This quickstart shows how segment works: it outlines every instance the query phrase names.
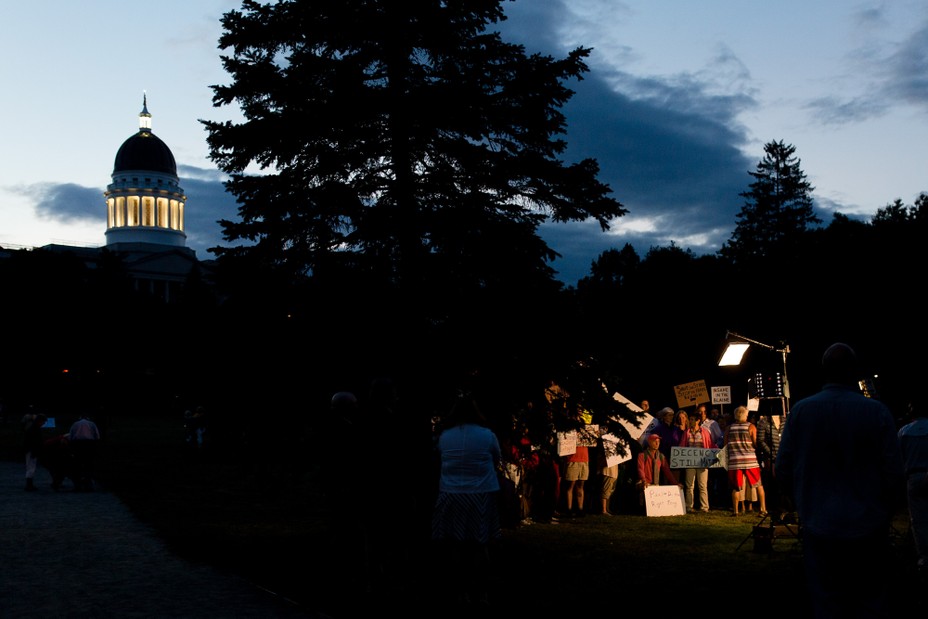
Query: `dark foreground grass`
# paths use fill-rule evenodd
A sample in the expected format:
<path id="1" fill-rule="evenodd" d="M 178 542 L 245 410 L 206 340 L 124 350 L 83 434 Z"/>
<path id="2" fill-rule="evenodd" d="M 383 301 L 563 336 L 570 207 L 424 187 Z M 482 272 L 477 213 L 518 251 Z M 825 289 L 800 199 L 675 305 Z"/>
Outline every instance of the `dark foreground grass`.
<path id="1" fill-rule="evenodd" d="M 419 548 L 404 574 L 387 574 L 397 584 L 369 595 L 346 572 L 359 563 L 351 553 L 352 541 L 334 536 L 312 449 L 313 434 L 296 430 L 270 443 L 251 443 L 221 435 L 207 452 L 192 454 L 184 450 L 182 427 L 177 419 L 129 416 L 108 421 L 98 477 L 142 520 L 151 525 L 179 555 L 235 573 L 308 609 L 338 619 L 400 613 L 426 617 L 451 616 L 439 607 L 438 593 L 448 583 L 429 546 Z M 801 545 L 794 536 L 777 537 L 770 552 L 756 552 L 752 531 L 761 518 L 753 516 L 730 517 L 727 508 L 685 516 L 648 518 L 633 504 L 617 516 L 587 516 L 556 524 L 533 524 L 505 530 L 503 538 L 492 547 L 491 616 L 551 617 L 565 615 L 659 611 L 664 614 L 701 608 L 708 613 L 727 613 L 734 607 L 751 616 L 808 617 L 808 602 L 802 582 Z M 896 578 L 900 591 L 911 590 L 911 544 L 906 521 L 901 513 L 895 528 L 898 562 Z M 0 428 L 0 446 L 5 457 L 15 457 L 20 440 L 17 423 L 8 423 Z M 365 518 L 377 519 L 378 507 L 372 504 Z M 372 467 L 372 474 L 392 474 L 382 468 Z M 401 469 L 398 473 L 398 491 L 403 493 Z M 900 596 L 900 612 L 909 598 Z"/>

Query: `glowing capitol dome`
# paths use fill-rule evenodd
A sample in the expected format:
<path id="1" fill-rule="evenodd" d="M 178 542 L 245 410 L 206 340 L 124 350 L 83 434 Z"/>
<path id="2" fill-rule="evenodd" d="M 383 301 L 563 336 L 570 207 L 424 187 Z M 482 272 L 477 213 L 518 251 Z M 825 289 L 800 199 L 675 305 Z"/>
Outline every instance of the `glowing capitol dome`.
<path id="1" fill-rule="evenodd" d="M 186 197 L 180 185 L 174 156 L 168 146 L 151 132 L 151 115 L 147 109 L 147 96 L 143 94 L 143 107 L 139 117 L 139 131 L 124 142 L 116 153 L 111 182 L 104 193 L 107 209 L 106 247 L 118 250 L 122 244 L 151 244 L 181 248 L 185 247 L 184 212 Z"/>

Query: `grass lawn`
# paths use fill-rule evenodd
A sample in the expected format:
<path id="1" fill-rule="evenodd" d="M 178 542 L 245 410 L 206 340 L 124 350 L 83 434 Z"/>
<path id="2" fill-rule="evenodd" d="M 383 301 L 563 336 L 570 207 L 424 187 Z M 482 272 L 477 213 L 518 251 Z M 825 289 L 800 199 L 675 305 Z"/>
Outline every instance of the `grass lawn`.
<path id="1" fill-rule="evenodd" d="M 152 525 L 179 554 L 237 574 L 309 608 L 335 618 L 371 617 L 397 610 L 427 617 L 445 615 L 436 609 L 436 594 L 446 578 L 425 545 L 397 580 L 403 586 L 369 596 L 343 572 L 358 565 L 349 541 L 334 535 L 312 452 L 312 434 L 293 431 L 281 445 L 252 444 L 220 435 L 207 453 L 191 454 L 184 450 L 182 420 L 152 416 L 128 416 L 108 421 L 98 474 L 107 489 L 117 494 L 140 519 Z M 733 611 L 750 616 L 804 617 L 808 607 L 802 582 L 801 545 L 795 537 L 776 538 L 770 552 L 754 552 L 753 527 L 761 519 L 756 516 L 730 517 L 727 508 L 688 516 L 646 517 L 636 505 L 621 506 L 623 513 L 614 517 L 592 515 L 556 524 L 531 524 L 507 530 L 492 550 L 491 599 L 499 616 L 547 617 L 605 612 L 619 614 L 657 609 L 661 612 L 727 614 Z M 895 524 L 899 588 L 911 590 L 912 547 L 906 517 L 901 513 Z M 18 420 L 0 424 L 0 457 L 18 460 L 21 438 Z M 366 518 L 378 519 L 377 506 L 371 505 Z M 900 613 L 911 600 L 899 597 Z M 69 420 L 59 420 L 58 432 L 69 426 Z"/>

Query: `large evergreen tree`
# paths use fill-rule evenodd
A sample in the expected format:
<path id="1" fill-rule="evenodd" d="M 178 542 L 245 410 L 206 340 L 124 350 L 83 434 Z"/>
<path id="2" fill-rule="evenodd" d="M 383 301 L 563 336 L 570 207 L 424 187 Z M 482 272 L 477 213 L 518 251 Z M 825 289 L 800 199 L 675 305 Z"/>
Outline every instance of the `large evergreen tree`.
<path id="1" fill-rule="evenodd" d="M 737 264 L 756 264 L 759 259 L 774 259 L 779 256 L 789 256 L 811 225 L 822 223 L 813 210 L 812 187 L 801 168 L 793 145 L 786 145 L 782 140 L 767 143 L 764 147 L 765 154 L 755 170 L 748 173 L 754 178 L 747 191 L 740 194 L 746 200 L 737 216 L 737 225 L 730 240 L 722 247 L 720 254 Z"/>
<path id="2" fill-rule="evenodd" d="M 451 304 L 480 290 L 525 286 L 525 282 L 555 283 L 549 262 L 557 256 L 536 232 L 541 222 L 595 219 L 603 229 L 626 211 L 598 179 L 598 163 L 589 159 L 570 165 L 561 160 L 566 120 L 560 110 L 573 94 L 564 82 L 582 77 L 589 49 L 577 48 L 562 59 L 526 54 L 523 47 L 504 42 L 492 26 L 504 18 L 501 1 L 286 0 L 267 4 L 245 0 L 241 9 L 225 13 L 219 47 L 231 84 L 213 86 L 215 106 L 238 104 L 245 119 L 242 123 L 205 121 L 212 161 L 231 176 L 226 188 L 239 199 L 238 220 L 222 220 L 224 238 L 236 245 L 211 249 L 222 260 L 240 259 L 319 283 L 353 281 L 388 291 L 429 291 L 430 302 L 443 298 L 445 307 L 431 310 L 437 317 Z"/>

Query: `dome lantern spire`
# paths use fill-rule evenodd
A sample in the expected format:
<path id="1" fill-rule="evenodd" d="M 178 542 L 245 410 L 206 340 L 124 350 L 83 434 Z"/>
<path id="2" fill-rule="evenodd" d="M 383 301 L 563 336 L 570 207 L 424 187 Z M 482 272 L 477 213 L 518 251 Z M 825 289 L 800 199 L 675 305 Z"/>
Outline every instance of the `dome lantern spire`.
<path id="1" fill-rule="evenodd" d="M 147 93 L 143 92 L 143 108 L 139 115 L 139 126 L 140 132 L 151 132 L 151 115 L 147 109 Z"/>

